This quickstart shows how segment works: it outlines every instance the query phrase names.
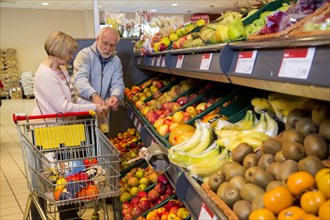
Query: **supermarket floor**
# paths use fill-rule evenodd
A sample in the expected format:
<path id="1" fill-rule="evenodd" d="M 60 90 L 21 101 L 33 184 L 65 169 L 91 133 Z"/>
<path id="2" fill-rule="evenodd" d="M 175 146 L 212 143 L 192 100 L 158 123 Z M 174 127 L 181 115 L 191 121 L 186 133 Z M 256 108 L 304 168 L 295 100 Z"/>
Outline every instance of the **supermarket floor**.
<path id="1" fill-rule="evenodd" d="M 2 100 L 2 105 L 0 108 L 0 129 L 1 133 L 0 140 L 1 145 L 0 148 L 0 220 L 22 219 L 26 204 L 26 201 L 29 193 L 25 178 L 24 166 L 22 157 L 21 146 L 18 139 L 18 135 L 16 127 L 12 120 L 12 113 L 25 113 L 30 114 L 34 106 L 34 102 L 33 99 L 12 100 Z M 88 209 L 81 218 L 85 219 L 91 219 L 91 215 L 94 209 Z M 108 205 L 109 217 L 110 219 L 114 219 L 111 205 Z M 100 215 L 100 219 L 103 219 L 103 215 Z"/>

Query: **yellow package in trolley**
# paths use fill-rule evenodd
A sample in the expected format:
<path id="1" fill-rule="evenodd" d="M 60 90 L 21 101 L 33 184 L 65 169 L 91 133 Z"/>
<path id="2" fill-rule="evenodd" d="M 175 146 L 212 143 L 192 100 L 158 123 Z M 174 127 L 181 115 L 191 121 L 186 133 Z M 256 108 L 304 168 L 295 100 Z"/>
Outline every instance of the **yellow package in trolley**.
<path id="1" fill-rule="evenodd" d="M 75 124 L 71 125 L 67 125 L 55 126 L 36 128 L 35 131 L 35 145 L 38 146 L 42 147 L 44 149 L 48 149 L 59 148 L 60 144 L 64 144 L 67 147 L 80 146 L 82 142 L 86 140 L 85 132 L 85 128 L 83 124 Z"/>

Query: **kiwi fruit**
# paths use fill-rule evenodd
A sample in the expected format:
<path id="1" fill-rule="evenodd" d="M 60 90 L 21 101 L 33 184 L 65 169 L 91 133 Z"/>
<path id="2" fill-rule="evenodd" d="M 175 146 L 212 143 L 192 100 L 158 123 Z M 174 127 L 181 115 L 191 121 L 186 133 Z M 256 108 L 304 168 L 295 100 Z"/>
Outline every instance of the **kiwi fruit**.
<path id="1" fill-rule="evenodd" d="M 266 170 L 268 166 L 274 162 L 274 155 L 272 154 L 265 154 L 261 156 L 258 162 L 258 167 L 259 167 L 264 170 Z"/>
<path id="2" fill-rule="evenodd" d="M 298 162 L 290 159 L 284 161 L 281 165 L 279 170 L 276 175 L 276 180 L 281 181 L 286 181 L 290 174 L 298 171 Z"/>
<path id="3" fill-rule="evenodd" d="M 298 169 L 301 171 L 305 171 L 309 173 L 313 176 L 315 176 L 317 172 L 323 168 L 324 168 L 324 165 L 320 159 L 321 158 L 319 158 L 315 156 L 308 156 L 298 162 Z"/>
<path id="4" fill-rule="evenodd" d="M 234 204 L 235 203 L 239 200 L 241 200 L 240 191 L 240 190 L 234 187 L 229 184 L 229 185 L 226 189 L 226 190 L 223 195 L 222 199 L 228 206 L 232 208 Z"/>
<path id="5" fill-rule="evenodd" d="M 264 208 L 263 200 L 264 194 L 260 194 L 256 196 L 253 200 L 251 206 L 251 211 L 253 211 Z"/>
<path id="6" fill-rule="evenodd" d="M 238 165 L 232 166 L 231 165 L 230 169 L 225 170 L 223 174 L 225 175 L 227 181 L 228 181 L 235 176 L 243 176 L 246 170 L 246 167 L 243 166 L 239 164 Z"/>
<path id="7" fill-rule="evenodd" d="M 285 130 L 283 133 L 282 138 L 282 142 L 297 142 L 302 144 L 304 140 L 304 136 L 301 134 L 295 129 L 291 129 L 289 130 Z"/>
<path id="8" fill-rule="evenodd" d="M 259 160 L 259 156 L 258 155 L 254 153 L 249 153 L 251 154 L 246 155 L 243 161 L 243 166 L 248 168 L 253 166 L 257 166 Z"/>
<path id="9" fill-rule="evenodd" d="M 249 201 L 245 200 L 238 200 L 233 206 L 233 210 L 235 214 L 236 214 L 239 219 L 243 220 L 248 218 L 251 212 L 251 203 Z"/>
<path id="10" fill-rule="evenodd" d="M 318 105 L 314 107 L 312 111 L 312 121 L 318 126 L 320 126 L 323 121 L 329 118 L 330 118 L 330 106 L 326 105 Z"/>
<path id="11" fill-rule="evenodd" d="M 268 173 L 264 170 L 263 170 L 259 169 L 261 170 L 256 170 L 251 178 L 251 183 L 253 183 L 259 186 L 265 190 L 268 184 L 268 183 L 274 180 L 273 176 Z"/>
<path id="12" fill-rule="evenodd" d="M 240 190 L 242 189 L 243 185 L 245 185 L 247 183 L 246 179 L 242 176 L 233 176 L 235 177 L 231 178 L 229 182 L 230 184 L 231 185 L 236 188 Z"/>
<path id="13" fill-rule="evenodd" d="M 275 188 L 280 186 L 284 186 L 285 188 L 286 184 L 282 181 L 278 181 L 274 180 L 274 181 L 269 182 L 266 188 L 266 192 L 267 192 Z"/>
<path id="14" fill-rule="evenodd" d="M 330 119 L 326 119 L 328 120 L 325 120 L 320 124 L 319 129 L 319 134 L 328 141 L 330 141 Z"/>
<path id="15" fill-rule="evenodd" d="M 229 186 L 230 185 L 229 182 L 223 182 L 219 187 L 217 190 L 217 196 L 221 198 L 223 198 L 224 194 Z"/>
<path id="16" fill-rule="evenodd" d="M 214 173 L 209 177 L 208 182 L 208 184 L 212 191 L 217 192 L 217 190 L 222 183 L 226 181 L 225 176 L 223 174 L 219 173 Z"/>
<path id="17" fill-rule="evenodd" d="M 263 142 L 261 148 L 262 153 L 267 154 L 271 154 L 275 155 L 277 152 L 281 150 L 282 146 L 281 142 L 273 138 L 270 138 L 264 141 Z"/>
<path id="18" fill-rule="evenodd" d="M 315 124 L 311 118 L 306 117 L 304 118 L 299 118 L 297 122 L 295 127 L 299 133 L 303 135 L 303 136 L 307 136 L 309 134 L 313 133 L 317 133 L 318 131 L 317 125 Z"/>
<path id="19" fill-rule="evenodd" d="M 235 166 L 239 166 L 241 165 L 233 161 L 226 161 L 223 165 L 220 170 L 222 174 L 226 175 L 225 174 L 226 170 L 231 169 L 231 167 Z"/>
<path id="20" fill-rule="evenodd" d="M 283 142 L 282 145 L 282 150 L 283 155 L 286 159 L 290 159 L 298 161 L 306 156 L 305 150 L 303 145 L 297 142 Z"/>
<path id="21" fill-rule="evenodd" d="M 233 161 L 238 163 L 241 164 L 242 164 L 245 157 L 247 155 L 250 153 L 253 153 L 253 147 L 246 143 L 240 143 L 232 152 L 231 156 Z"/>
<path id="22" fill-rule="evenodd" d="M 272 176 L 274 178 L 276 178 L 276 174 L 279 172 L 281 164 L 283 163 L 281 162 L 275 162 L 271 164 L 267 167 L 266 172 Z"/>
<path id="23" fill-rule="evenodd" d="M 245 178 L 247 182 L 251 182 L 252 178 L 253 177 L 255 172 L 258 170 L 262 170 L 261 168 L 257 166 L 252 166 L 254 167 L 249 167 L 246 171 L 244 175 L 244 179 Z"/>
<path id="24" fill-rule="evenodd" d="M 282 151 L 280 151 L 276 153 L 275 156 L 275 161 L 278 162 L 284 162 L 286 159 L 284 156 Z"/>
<path id="25" fill-rule="evenodd" d="M 252 203 L 253 200 L 256 196 L 260 194 L 264 194 L 265 192 L 262 188 L 252 183 L 248 183 L 244 185 L 241 190 L 240 193 L 241 198 L 248 201 Z"/>
<path id="26" fill-rule="evenodd" d="M 311 156 L 313 155 L 318 157 L 321 159 L 323 159 L 328 156 L 328 148 L 326 140 L 320 135 L 318 134 L 311 134 L 307 136 L 306 136 L 304 140 L 304 148 L 307 156 Z"/>
<path id="27" fill-rule="evenodd" d="M 310 113 L 308 111 L 301 109 L 299 109 L 297 108 L 292 110 L 288 113 L 286 123 L 288 123 L 289 126 L 294 128 L 299 118 L 309 117 Z"/>

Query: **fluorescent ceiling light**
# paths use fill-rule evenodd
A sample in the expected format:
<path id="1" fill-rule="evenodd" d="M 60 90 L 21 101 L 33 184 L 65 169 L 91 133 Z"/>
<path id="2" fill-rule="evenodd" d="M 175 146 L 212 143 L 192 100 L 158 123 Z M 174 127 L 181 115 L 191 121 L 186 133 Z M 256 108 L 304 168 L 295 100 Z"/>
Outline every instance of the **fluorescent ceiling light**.
<path id="1" fill-rule="evenodd" d="M 177 3 L 173 3 L 172 6 L 178 6 L 178 4 Z"/>
<path id="2" fill-rule="evenodd" d="M 102 5 L 99 5 L 99 8 L 102 8 Z"/>
<path id="3" fill-rule="evenodd" d="M 48 3 L 45 2 L 41 4 L 44 6 L 48 6 Z"/>
<path id="4" fill-rule="evenodd" d="M 158 10 L 156 9 L 152 9 L 151 12 L 156 12 Z"/>

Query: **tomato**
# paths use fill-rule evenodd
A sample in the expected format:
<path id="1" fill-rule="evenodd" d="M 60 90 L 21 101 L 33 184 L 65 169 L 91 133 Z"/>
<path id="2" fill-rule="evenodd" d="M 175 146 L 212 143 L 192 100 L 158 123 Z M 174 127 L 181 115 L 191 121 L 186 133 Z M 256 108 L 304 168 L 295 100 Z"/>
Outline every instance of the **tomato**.
<path id="1" fill-rule="evenodd" d="M 303 210 L 308 213 L 316 215 L 321 205 L 326 202 L 326 200 L 322 192 L 318 191 L 310 191 L 305 193 L 301 196 L 300 203 L 300 204 Z"/>
<path id="2" fill-rule="evenodd" d="M 265 208 L 266 208 L 276 214 L 280 213 L 281 211 L 291 206 L 293 202 L 293 197 L 289 190 L 285 187 L 279 186 L 281 187 L 277 187 L 265 193 L 263 197 L 263 201 Z"/>
<path id="3" fill-rule="evenodd" d="M 324 168 L 317 172 L 317 173 L 315 177 L 318 189 L 323 193 L 326 199 L 329 199 L 330 197 L 330 169 L 328 168 Z"/>
<path id="4" fill-rule="evenodd" d="M 308 189 L 313 187 L 315 183 L 314 177 L 309 173 L 304 171 L 299 171 L 301 172 L 296 172 L 290 175 L 287 181 L 287 184 L 288 188 L 293 195 L 298 195 L 302 193 L 304 191 Z"/>
<path id="5" fill-rule="evenodd" d="M 251 212 L 249 216 L 249 220 L 276 220 L 276 218 L 274 214 L 269 210 L 264 208 L 256 210 L 252 212 Z"/>
<path id="6" fill-rule="evenodd" d="M 83 164 L 84 162 L 85 167 L 88 168 L 93 165 L 98 163 L 97 158 L 87 158 L 89 159 L 84 159 Z"/>
<path id="7" fill-rule="evenodd" d="M 319 209 L 318 213 L 319 217 L 323 220 L 330 219 L 330 200 L 326 201 L 328 202 L 323 203 Z"/>
<path id="8" fill-rule="evenodd" d="M 307 214 L 306 213 L 306 212 L 299 207 L 295 206 L 292 206 L 288 208 L 281 211 L 278 216 L 278 220 L 296 220 L 300 219 Z"/>

